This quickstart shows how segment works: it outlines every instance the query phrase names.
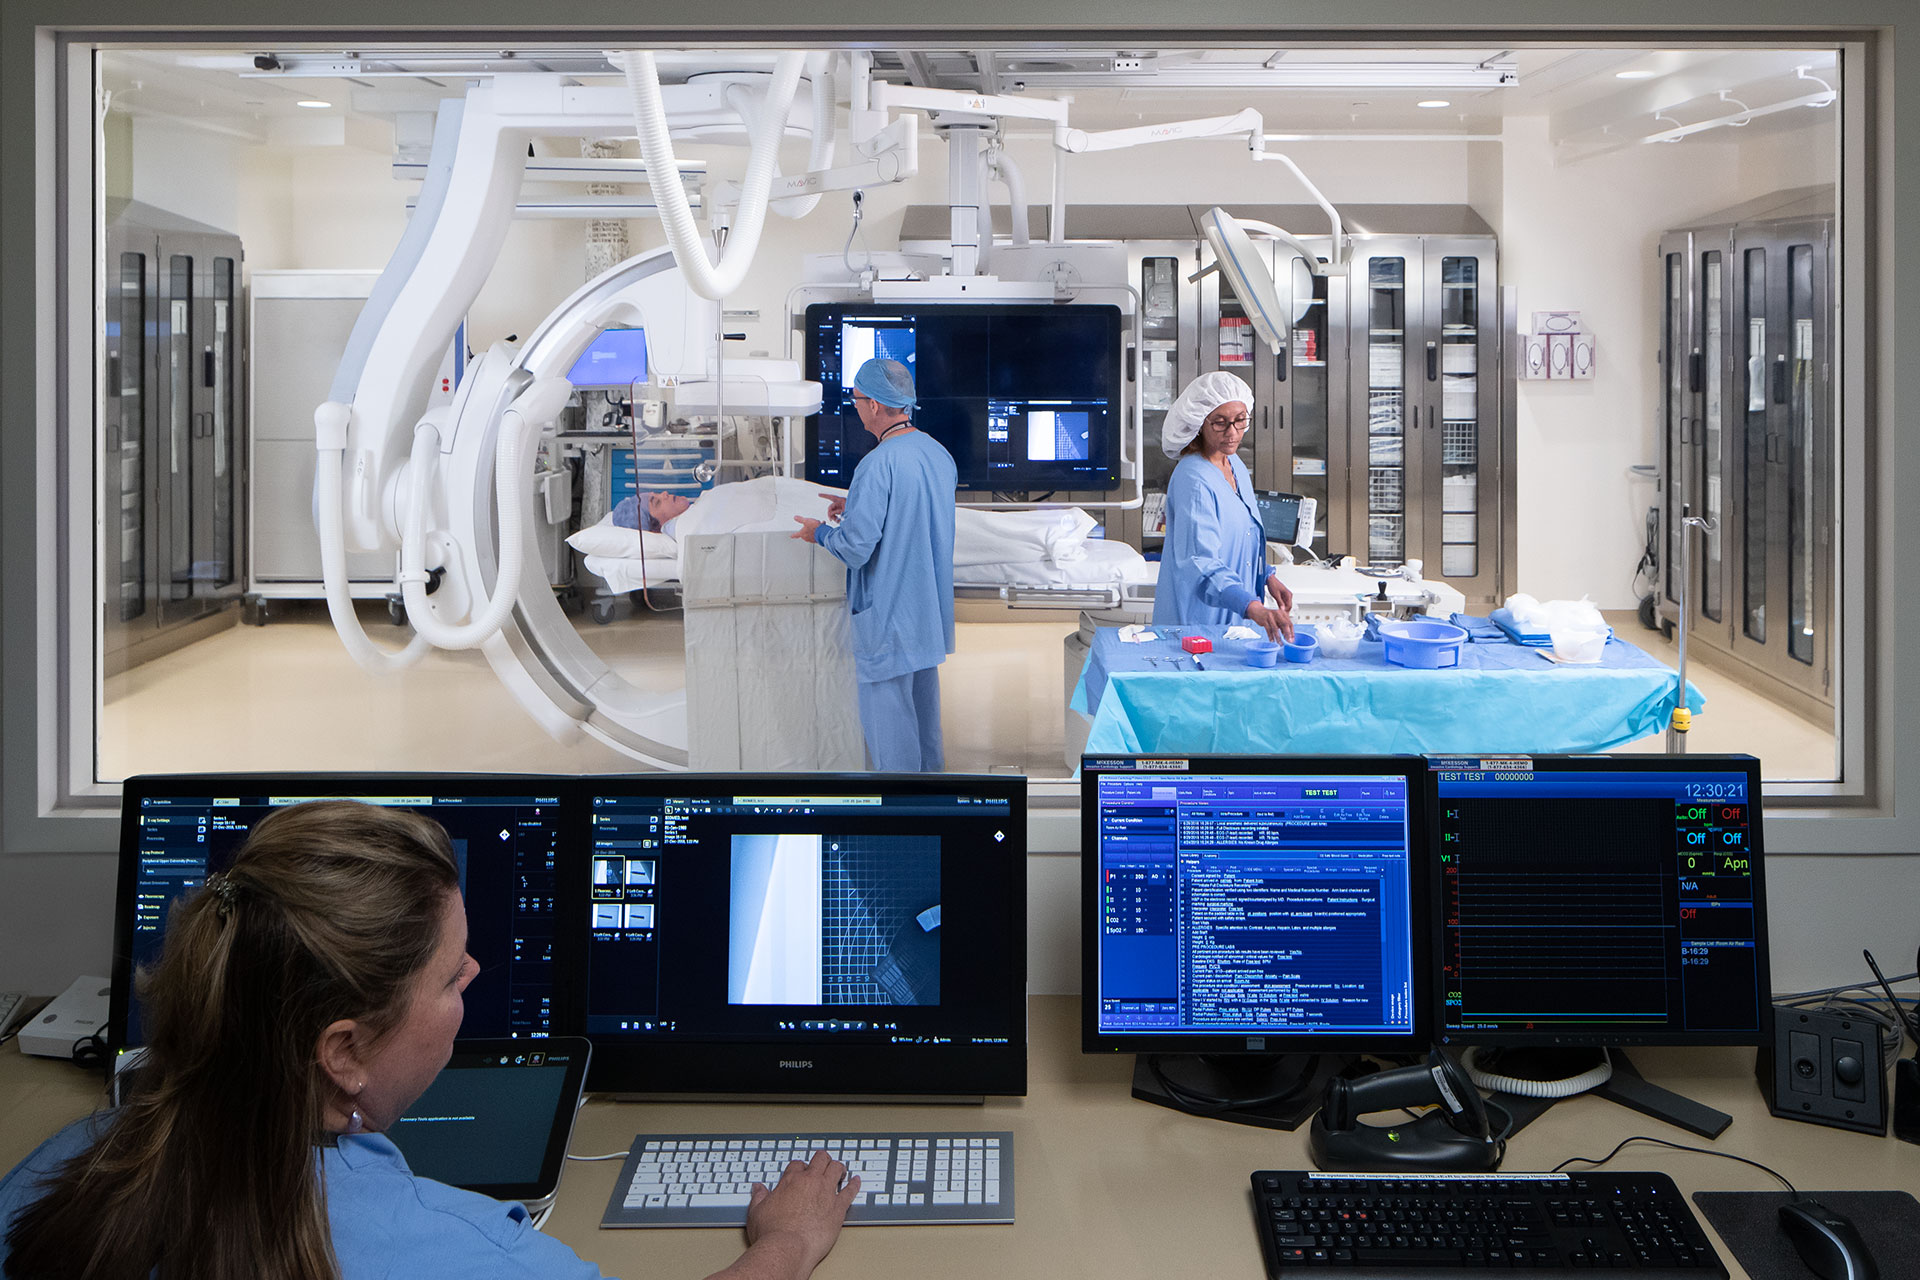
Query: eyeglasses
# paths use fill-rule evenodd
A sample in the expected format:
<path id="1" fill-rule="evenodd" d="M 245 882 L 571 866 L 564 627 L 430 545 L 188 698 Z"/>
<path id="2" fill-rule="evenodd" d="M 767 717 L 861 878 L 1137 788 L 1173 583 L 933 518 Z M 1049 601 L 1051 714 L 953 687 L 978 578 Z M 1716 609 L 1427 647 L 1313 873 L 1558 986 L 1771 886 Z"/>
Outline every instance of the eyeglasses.
<path id="1" fill-rule="evenodd" d="M 1224 430 L 1231 430 L 1244 431 L 1247 427 L 1250 419 L 1248 413 L 1242 413 L 1230 419 L 1207 419 L 1204 425 Z"/>

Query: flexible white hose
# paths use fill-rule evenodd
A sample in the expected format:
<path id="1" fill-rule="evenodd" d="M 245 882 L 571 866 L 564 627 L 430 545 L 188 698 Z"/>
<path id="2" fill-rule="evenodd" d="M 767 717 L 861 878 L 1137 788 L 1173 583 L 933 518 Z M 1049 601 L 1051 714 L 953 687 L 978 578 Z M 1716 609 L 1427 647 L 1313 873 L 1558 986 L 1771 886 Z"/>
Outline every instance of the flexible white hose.
<path id="1" fill-rule="evenodd" d="M 315 411 L 317 448 L 315 490 L 316 520 L 320 546 L 323 584 L 330 617 L 348 653 L 363 669 L 378 674 L 394 674 L 417 663 L 432 646 L 425 636 L 417 634 L 402 651 L 387 651 L 374 643 L 359 624 L 348 582 L 343 524 L 343 471 L 349 407 L 338 402 L 326 402 Z"/>
<path id="2" fill-rule="evenodd" d="M 835 96 L 832 68 L 838 54 L 834 51 L 815 51 L 806 55 L 806 67 L 811 90 L 812 132 L 808 165 L 809 173 L 832 168 L 837 142 L 834 118 Z M 772 212 L 789 219 L 798 219 L 811 213 L 821 200 L 821 194 L 815 194 L 773 202 Z"/>
<path id="3" fill-rule="evenodd" d="M 469 624 L 451 624 L 439 620 L 428 595 L 425 562 L 427 519 L 434 475 L 439 459 L 439 433 L 433 425 L 422 423 L 416 430 L 409 471 L 411 492 L 402 544 L 401 585 L 411 625 L 437 647 L 456 650 L 479 647 L 503 626 L 518 600 L 525 561 L 525 513 L 521 492 L 527 455 L 542 426 L 553 418 L 571 390 L 562 379 L 537 380 L 503 412 L 498 429 L 494 461 L 495 501 L 498 514 L 499 559 L 494 590 Z"/>
<path id="4" fill-rule="evenodd" d="M 1029 245 L 1028 210 L 1023 177 L 1017 165 L 1001 146 L 992 150 L 992 170 L 1006 188 L 1011 217 L 1011 244 L 1016 247 L 1025 247 Z"/>
<path id="5" fill-rule="evenodd" d="M 671 145 L 655 62 L 650 52 L 625 53 L 622 62 L 633 105 L 640 144 L 661 221 L 676 262 L 691 290 L 703 298 L 719 301 L 737 289 L 747 276 L 764 222 L 772 176 L 785 123 L 806 58 L 802 53 L 782 53 L 776 60 L 773 78 L 751 136 L 750 155 L 735 220 L 719 264 L 712 263 L 696 227 Z"/>

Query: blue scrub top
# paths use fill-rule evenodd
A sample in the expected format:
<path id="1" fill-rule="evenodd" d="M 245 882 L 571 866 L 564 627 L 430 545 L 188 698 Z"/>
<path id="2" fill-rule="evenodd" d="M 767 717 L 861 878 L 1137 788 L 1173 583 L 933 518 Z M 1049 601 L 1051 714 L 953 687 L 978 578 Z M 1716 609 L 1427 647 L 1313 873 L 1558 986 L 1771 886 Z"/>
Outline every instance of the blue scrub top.
<path id="1" fill-rule="evenodd" d="M 340 1136 L 337 1148 L 318 1148 L 332 1242 L 343 1280 L 383 1280 L 396 1276 L 433 1280 L 598 1280 L 602 1273 L 561 1242 L 534 1229 L 522 1204 L 499 1201 L 412 1175 L 398 1149 L 381 1133 Z M 111 1112 L 77 1121 L 47 1141 L 0 1182 L 0 1266 L 7 1256 L 5 1237 L 18 1213 L 38 1199 L 42 1186 L 62 1164 L 92 1142 L 96 1125 L 111 1120 Z"/>
<path id="2" fill-rule="evenodd" d="M 948 451 L 924 431 L 899 432 L 882 441 L 857 464 L 840 526 L 819 526 L 816 542 L 848 566 L 848 590 L 857 678 L 864 683 L 885 680 L 940 665 L 955 646 L 953 579 L 956 467 Z"/>
<path id="3" fill-rule="evenodd" d="M 1198 453 L 1182 457 L 1169 480 L 1166 505 L 1166 528 L 1152 620 L 1155 624 L 1229 625 L 1244 621 L 1247 604 L 1262 596 L 1271 571 L 1266 558 L 1266 540 L 1249 471 L 1236 455 L 1230 459 L 1238 491 L 1217 468 Z"/>

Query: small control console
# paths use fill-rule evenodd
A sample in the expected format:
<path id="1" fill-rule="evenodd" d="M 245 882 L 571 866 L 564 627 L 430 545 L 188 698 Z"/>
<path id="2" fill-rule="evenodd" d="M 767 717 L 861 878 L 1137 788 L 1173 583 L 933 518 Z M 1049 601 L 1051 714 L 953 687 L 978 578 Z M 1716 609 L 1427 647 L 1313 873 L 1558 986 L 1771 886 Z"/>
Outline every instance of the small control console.
<path id="1" fill-rule="evenodd" d="M 1775 1007 L 1775 1045 L 1760 1050 L 1755 1073 L 1773 1115 L 1879 1135 L 1886 1133 L 1886 1077 L 1883 1065 L 1881 1027 L 1858 1018 L 1822 1010 Z"/>

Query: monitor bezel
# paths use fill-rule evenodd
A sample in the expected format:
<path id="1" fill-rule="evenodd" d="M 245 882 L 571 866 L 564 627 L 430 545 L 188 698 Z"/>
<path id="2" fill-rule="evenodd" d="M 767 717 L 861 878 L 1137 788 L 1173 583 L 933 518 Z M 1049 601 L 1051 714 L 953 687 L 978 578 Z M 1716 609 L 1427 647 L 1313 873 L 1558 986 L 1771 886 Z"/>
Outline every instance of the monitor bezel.
<path id="1" fill-rule="evenodd" d="M 313 800 L 428 788 L 479 794 L 520 794 L 530 786 L 556 793 L 563 813 L 558 826 L 563 848 L 579 846 L 583 828 L 574 794 L 576 780 L 569 775 L 424 773 L 222 773 L 137 775 L 123 781 L 108 1022 L 105 1033 L 113 1049 L 134 1048 L 126 1039 L 136 976 L 133 963 L 134 893 L 138 877 L 140 800 L 149 797 L 159 798 L 258 791 L 298 796 Z M 565 987 L 556 964 L 553 1035 L 564 1034 L 568 1028 Z"/>
<path id="2" fill-rule="evenodd" d="M 1321 756 L 1153 753 L 1123 754 L 1083 755 L 1081 765 L 1081 1040 L 1084 1054 L 1194 1054 L 1212 1056 L 1339 1053 L 1424 1055 L 1431 1043 L 1431 976 L 1424 960 L 1431 952 L 1425 901 L 1429 844 L 1426 838 L 1424 762 L 1418 755 Z M 1143 772 L 1122 762 L 1153 762 L 1153 772 L 1173 776 L 1206 772 L 1270 775 L 1328 773 L 1338 776 L 1382 775 L 1403 777 L 1407 784 L 1408 832 L 1409 945 L 1413 974 L 1413 1025 L 1407 1034 L 1342 1034 L 1280 1033 L 1261 1036 L 1262 1048 L 1249 1048 L 1246 1035 L 1217 1036 L 1186 1033 L 1102 1031 L 1098 1025 L 1099 923 L 1098 778 L 1111 774 Z"/>
<path id="3" fill-rule="evenodd" d="M 1006 1044 L 917 1046 L 788 1039 L 710 1041 L 622 1040 L 597 1035 L 588 1086 L 595 1092 L 647 1098 L 754 1097 L 801 1099 L 1023 1097 L 1027 1090 L 1027 779 L 1022 775 L 839 773 L 654 773 L 582 779 L 582 809 L 590 808 L 592 796 L 614 790 L 676 795 L 725 794 L 751 789 L 822 794 L 982 794 L 1009 802 L 1006 840 L 996 846 L 1005 880 L 1008 971 L 997 985 L 1010 1034 Z M 589 896 L 591 839 L 583 834 L 580 864 L 561 885 L 559 909 L 585 911 Z M 585 1027 L 588 972 L 584 953 L 568 955 L 569 1005 L 576 1026 Z M 559 936 L 584 949 L 585 930 L 561 930 Z M 812 1064 L 804 1069 L 782 1066 L 799 1060 Z"/>
<path id="4" fill-rule="evenodd" d="M 836 324 L 863 318 L 907 314 L 935 316 L 985 310 L 1039 314 L 1058 314 L 1064 306 L 1074 311 L 1106 313 L 1100 318 L 1114 357 L 1114 373 L 1109 392 L 1113 409 L 1113 438 L 1106 454 L 1103 475 L 1096 477 L 1063 469 L 1057 477 L 1038 477 L 1029 484 L 1012 485 L 992 477 L 981 479 L 962 472 L 956 480 L 958 493 L 1031 492 L 1050 490 L 1103 493 L 1119 490 L 1124 482 L 1121 474 L 1129 403 L 1125 356 L 1126 312 L 1115 303 L 1054 303 L 984 299 L 946 298 L 935 300 L 883 303 L 855 300 L 813 302 L 807 306 L 804 319 L 803 376 L 814 378 L 820 358 L 819 335 L 821 323 L 830 316 Z M 807 479 L 821 483 L 813 467 L 824 415 L 831 410 L 824 401 L 821 410 L 807 417 L 803 440 Z"/>
<path id="5" fill-rule="evenodd" d="M 1764 1046 L 1774 1043 L 1772 992 L 1764 861 L 1764 839 L 1760 761 L 1752 755 L 1711 753 L 1672 755 L 1645 753 L 1515 755 L 1507 756 L 1476 755 L 1468 758 L 1501 763 L 1511 767 L 1524 760 L 1535 771 L 1566 772 L 1740 772 L 1746 776 L 1751 818 L 1754 910 L 1756 923 L 1756 957 L 1762 988 L 1758 993 L 1758 1028 L 1752 1031 L 1692 1031 L 1671 1029 L 1654 1032 L 1451 1030 L 1446 1020 L 1444 970 L 1445 928 L 1438 920 L 1443 901 L 1439 822 L 1431 823 L 1429 851 L 1429 897 L 1436 923 L 1431 932 L 1429 966 L 1433 975 L 1430 1017 L 1436 1043 L 1449 1048 L 1695 1047 Z M 1431 814 L 1439 812 L 1439 775 L 1445 763 L 1457 764 L 1463 756 L 1428 756 L 1427 801 Z"/>

